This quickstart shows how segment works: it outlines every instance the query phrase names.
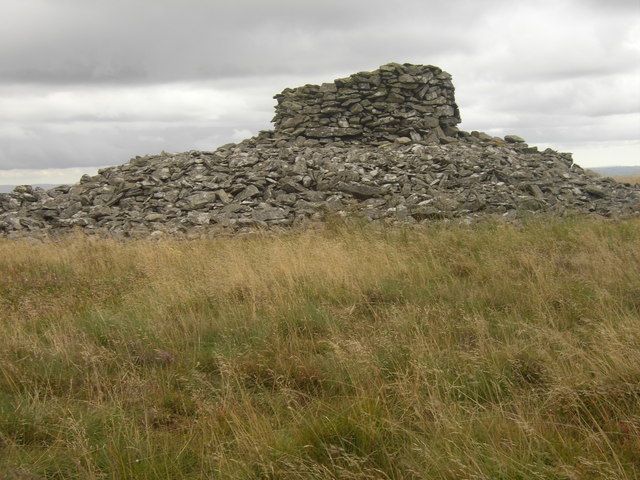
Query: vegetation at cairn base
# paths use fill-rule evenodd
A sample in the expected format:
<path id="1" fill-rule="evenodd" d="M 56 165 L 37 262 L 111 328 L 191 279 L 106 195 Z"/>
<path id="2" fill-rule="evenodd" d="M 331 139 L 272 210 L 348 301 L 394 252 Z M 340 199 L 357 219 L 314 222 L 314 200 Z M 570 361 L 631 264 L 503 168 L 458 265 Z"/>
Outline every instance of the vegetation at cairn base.
<path id="1" fill-rule="evenodd" d="M 73 236 L 58 243 L 0 240 L 0 478 L 225 479 L 408 479 L 608 479 L 637 478 L 640 471 L 640 220 L 611 221 L 584 219 L 533 221 L 522 226 L 486 223 L 473 226 L 434 225 L 410 229 L 338 224 L 307 231 L 202 240 L 118 241 Z"/>

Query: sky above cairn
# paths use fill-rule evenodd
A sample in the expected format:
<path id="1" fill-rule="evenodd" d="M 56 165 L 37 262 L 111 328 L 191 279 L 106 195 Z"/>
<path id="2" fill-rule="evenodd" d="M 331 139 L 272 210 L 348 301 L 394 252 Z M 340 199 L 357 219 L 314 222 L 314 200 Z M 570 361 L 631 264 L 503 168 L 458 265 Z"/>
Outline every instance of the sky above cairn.
<path id="1" fill-rule="evenodd" d="M 394 61 L 437 65 L 452 74 L 464 130 L 480 130 L 497 135 L 516 133 L 536 145 L 574 152 L 574 159 L 583 166 L 640 165 L 640 2 L 636 0 L 437 1 L 325 0 L 311 3 L 298 0 L 55 0 L 1 0 L 0 11 L 0 184 L 71 182 L 101 166 L 122 164 L 133 156 L 163 151 L 208 150 L 271 128 L 275 93 L 287 87 L 327 81 Z"/>

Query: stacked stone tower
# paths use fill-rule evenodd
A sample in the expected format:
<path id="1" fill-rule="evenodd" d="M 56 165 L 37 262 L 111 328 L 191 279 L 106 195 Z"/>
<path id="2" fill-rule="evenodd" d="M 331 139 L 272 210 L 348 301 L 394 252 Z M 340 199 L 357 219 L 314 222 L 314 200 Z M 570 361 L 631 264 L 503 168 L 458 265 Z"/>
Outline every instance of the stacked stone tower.
<path id="1" fill-rule="evenodd" d="M 274 97 L 277 101 L 276 112 L 274 119 L 276 135 L 282 137 L 316 139 L 324 144 L 339 139 L 374 144 L 391 141 L 428 141 L 454 135 L 461 120 L 450 75 L 436 66 L 389 63 L 372 72 L 363 72 L 320 85 L 308 85 L 293 89 L 288 88 Z"/>

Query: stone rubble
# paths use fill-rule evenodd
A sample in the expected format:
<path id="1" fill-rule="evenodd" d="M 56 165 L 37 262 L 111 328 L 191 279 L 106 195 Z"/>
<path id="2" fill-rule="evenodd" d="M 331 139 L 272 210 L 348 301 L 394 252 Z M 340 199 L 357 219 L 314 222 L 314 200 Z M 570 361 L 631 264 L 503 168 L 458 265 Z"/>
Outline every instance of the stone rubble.
<path id="1" fill-rule="evenodd" d="M 328 84 L 289 89 L 277 96 L 275 128 L 236 144 L 225 145 L 212 152 L 197 151 L 136 157 L 126 164 L 100 170 L 96 176 L 83 176 L 78 184 L 45 190 L 21 185 L 8 194 L 0 194 L 0 236 L 55 235 L 76 230 L 120 236 L 158 236 L 166 234 L 198 234 L 272 227 L 288 227 L 334 215 L 359 217 L 392 223 L 418 223 L 441 219 L 472 221 L 489 216 L 510 220 L 534 213 L 555 214 L 586 213 L 609 217 L 640 214 L 640 187 L 598 177 L 574 164 L 570 154 L 528 146 L 519 136 L 509 135 L 502 139 L 478 132 L 462 132 L 455 126 L 460 120 L 449 75 L 435 67 L 389 64 L 372 73 L 362 73 Z"/>

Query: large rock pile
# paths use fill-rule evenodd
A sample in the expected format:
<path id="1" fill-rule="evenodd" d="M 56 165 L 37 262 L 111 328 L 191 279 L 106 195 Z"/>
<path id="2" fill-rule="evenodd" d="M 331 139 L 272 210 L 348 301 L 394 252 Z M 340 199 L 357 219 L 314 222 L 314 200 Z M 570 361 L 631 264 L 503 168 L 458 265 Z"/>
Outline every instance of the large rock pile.
<path id="1" fill-rule="evenodd" d="M 459 119 L 448 75 L 434 67 L 390 64 L 373 73 L 354 75 L 351 81 L 337 80 L 334 88 L 308 86 L 284 92 L 279 98 L 275 131 L 261 132 L 259 136 L 209 152 L 195 151 L 133 158 L 128 164 L 101 170 L 95 177 L 84 176 L 78 184 L 45 190 L 26 186 L 17 187 L 11 194 L 0 194 L 0 234 L 13 236 L 65 233 L 77 227 L 85 231 L 123 235 L 173 234 L 290 225 L 322 218 L 325 214 L 356 215 L 372 220 L 411 223 L 440 219 L 472 220 L 489 216 L 511 219 L 537 212 L 562 215 L 573 212 L 615 217 L 640 213 L 640 188 L 596 177 L 573 163 L 570 155 L 548 149 L 541 152 L 514 135 L 500 139 L 478 132 L 467 133 L 454 128 Z M 374 102 L 367 97 L 385 88 L 386 101 Z M 336 136 L 336 130 L 357 127 L 358 133 Z M 391 102 L 392 94 L 405 95 L 403 103 Z M 300 116 L 303 122 L 293 126 L 287 121 Z M 327 129 L 328 136 L 318 135 L 316 129 Z M 364 110 L 353 112 L 353 107 L 360 104 Z M 296 97 L 298 106 L 286 104 Z M 323 112 L 326 101 L 333 106 Z"/>
<path id="2" fill-rule="evenodd" d="M 302 136 L 328 142 L 346 138 L 373 144 L 390 141 L 403 137 L 416 141 L 426 140 L 432 142 L 449 134 L 454 134 L 458 131 L 454 127 L 461 121 L 458 108 L 455 102 L 453 85 L 449 74 L 433 66 L 388 64 L 373 72 L 363 72 L 319 86 L 309 85 L 294 89 L 287 89 L 274 97 L 278 101 L 274 120 L 278 134 L 288 137 Z"/>

